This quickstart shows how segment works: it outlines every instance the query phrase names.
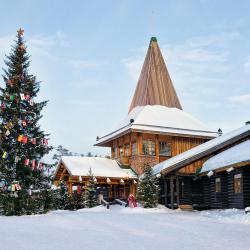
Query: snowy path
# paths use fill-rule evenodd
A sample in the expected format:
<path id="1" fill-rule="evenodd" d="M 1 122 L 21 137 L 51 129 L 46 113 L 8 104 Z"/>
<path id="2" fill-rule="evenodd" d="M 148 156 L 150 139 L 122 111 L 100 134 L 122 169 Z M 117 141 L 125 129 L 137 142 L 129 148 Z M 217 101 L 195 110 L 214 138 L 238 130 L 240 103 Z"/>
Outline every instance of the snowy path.
<path id="1" fill-rule="evenodd" d="M 11 217 L 0 217 L 0 250 L 11 250 L 15 249 L 22 250 L 72 250 L 80 250 L 110 249 L 127 250 L 168 249 L 172 250 L 179 249 L 190 249 L 194 250 L 205 249 L 222 249 L 226 250 L 231 249 L 250 249 L 250 214 L 246 215 L 242 211 L 230 210 L 222 212 L 214 211 L 210 212 L 186 212 L 172 211 L 165 209 L 158 209 L 152 210 L 121 208 L 117 206 L 111 206 L 111 210 L 107 210 L 102 207 L 74 212 L 62 211 L 57 211 L 47 215 L 35 216 Z"/>

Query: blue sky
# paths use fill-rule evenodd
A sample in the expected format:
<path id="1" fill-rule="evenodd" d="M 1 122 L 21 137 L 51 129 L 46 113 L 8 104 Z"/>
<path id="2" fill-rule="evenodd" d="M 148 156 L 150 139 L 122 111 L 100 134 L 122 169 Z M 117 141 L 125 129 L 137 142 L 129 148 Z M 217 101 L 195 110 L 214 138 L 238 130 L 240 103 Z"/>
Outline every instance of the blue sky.
<path id="1" fill-rule="evenodd" d="M 213 129 L 221 128 L 226 131 L 242 126 L 250 117 L 250 1 L 216 1 L 212 0 L 188 1 L 93 1 L 51 1 L 14 0 L 10 1 L 1 1 L 0 30 L 0 65 L 2 69 L 4 56 L 10 50 L 10 46 L 18 28 L 23 26 L 29 52 L 32 56 L 31 73 L 35 74 L 42 83 L 39 99 L 49 99 L 50 101 L 43 113 L 44 117 L 41 122 L 42 128 L 51 134 L 51 144 L 55 146 L 61 144 L 75 152 L 84 153 L 91 151 L 96 154 L 104 154 L 110 151 L 106 148 L 93 147 L 97 135 L 101 135 L 126 115 L 137 81 L 149 41 L 152 34 L 157 37 L 174 84 L 184 109 Z"/>

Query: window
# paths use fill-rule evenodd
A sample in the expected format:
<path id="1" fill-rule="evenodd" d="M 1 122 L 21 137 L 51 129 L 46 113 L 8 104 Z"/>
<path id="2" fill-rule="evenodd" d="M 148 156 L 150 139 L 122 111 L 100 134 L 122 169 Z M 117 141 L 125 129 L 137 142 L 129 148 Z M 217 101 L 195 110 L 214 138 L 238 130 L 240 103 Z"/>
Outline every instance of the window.
<path id="1" fill-rule="evenodd" d="M 114 151 L 115 155 L 115 158 L 118 158 L 118 147 L 115 147 Z"/>
<path id="2" fill-rule="evenodd" d="M 124 155 L 124 151 L 123 147 L 120 147 L 119 149 L 120 153 L 120 157 L 123 157 Z"/>
<path id="3" fill-rule="evenodd" d="M 142 151 L 143 155 L 155 155 L 155 142 L 151 140 L 143 140 L 142 147 Z"/>
<path id="4" fill-rule="evenodd" d="M 221 178 L 216 178 L 215 181 L 215 192 L 217 193 L 221 192 Z"/>
<path id="5" fill-rule="evenodd" d="M 235 175 L 234 176 L 234 193 L 237 194 L 242 193 L 242 176 L 241 174 L 237 174 Z"/>
<path id="6" fill-rule="evenodd" d="M 130 146 L 131 145 L 127 144 L 125 146 L 125 156 L 130 156 Z"/>
<path id="7" fill-rule="evenodd" d="M 135 155 L 137 155 L 137 143 L 135 142 L 133 143 L 132 144 L 132 153 L 133 157 Z"/>
<path id="8" fill-rule="evenodd" d="M 160 141 L 159 144 L 159 154 L 165 156 L 169 156 L 170 158 L 171 154 L 171 144 L 164 141 Z"/>

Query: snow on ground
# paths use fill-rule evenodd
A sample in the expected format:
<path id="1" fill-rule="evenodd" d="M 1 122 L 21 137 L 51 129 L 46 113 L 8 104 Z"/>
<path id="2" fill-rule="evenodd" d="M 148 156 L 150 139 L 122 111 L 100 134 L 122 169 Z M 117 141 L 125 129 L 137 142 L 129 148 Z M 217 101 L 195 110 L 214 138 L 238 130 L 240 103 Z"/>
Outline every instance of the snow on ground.
<path id="1" fill-rule="evenodd" d="M 141 250 L 168 249 L 172 250 L 181 249 L 203 250 L 212 249 L 214 250 L 219 249 L 250 249 L 250 214 L 245 214 L 243 210 L 232 209 L 226 210 L 213 210 L 198 212 L 185 212 L 178 210 L 170 210 L 163 207 L 152 209 L 134 208 L 136 209 L 126 208 L 114 204 L 109 210 L 102 206 L 91 209 L 84 209 L 76 211 L 55 211 L 45 215 L 14 217 L 6 217 L 0 216 L 0 250 L 16 249 L 21 250 L 72 250 L 94 250 L 98 249 L 111 250 L 115 249 L 124 250 Z"/>

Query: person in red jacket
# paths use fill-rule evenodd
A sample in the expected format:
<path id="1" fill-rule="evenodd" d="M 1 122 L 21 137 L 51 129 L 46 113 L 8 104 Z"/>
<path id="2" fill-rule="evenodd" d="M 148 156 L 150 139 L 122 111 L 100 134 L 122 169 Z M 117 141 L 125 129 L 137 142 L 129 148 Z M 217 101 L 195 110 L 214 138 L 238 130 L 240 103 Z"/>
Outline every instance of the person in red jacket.
<path id="1" fill-rule="evenodd" d="M 137 203 L 135 198 L 133 194 L 130 194 L 128 198 L 128 204 L 130 208 L 133 208 L 137 207 Z"/>

